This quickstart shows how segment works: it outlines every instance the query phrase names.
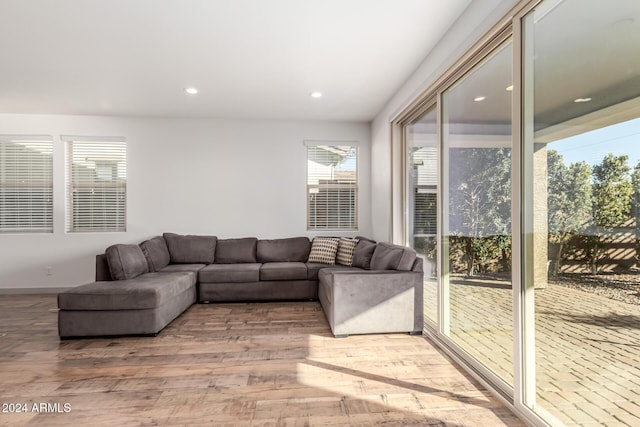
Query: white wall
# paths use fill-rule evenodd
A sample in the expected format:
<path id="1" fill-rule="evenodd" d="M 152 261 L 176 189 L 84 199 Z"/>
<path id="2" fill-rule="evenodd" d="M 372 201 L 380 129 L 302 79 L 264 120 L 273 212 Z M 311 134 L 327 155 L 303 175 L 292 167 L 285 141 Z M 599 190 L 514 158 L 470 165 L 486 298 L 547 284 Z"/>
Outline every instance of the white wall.
<path id="1" fill-rule="evenodd" d="M 409 104 L 431 85 L 516 4 L 519 0 L 483 0 L 472 2 L 466 10 L 429 54 L 410 78 L 406 81 L 378 114 L 372 123 L 371 132 L 371 169 L 375 172 L 371 179 L 372 191 L 372 237 L 377 240 L 394 240 L 399 244 L 398 237 L 401 233 L 400 183 L 401 175 L 399 146 L 391 146 L 391 121 Z"/>
<path id="2" fill-rule="evenodd" d="M 360 141 L 360 228 L 358 234 L 371 235 L 370 198 L 370 128 L 368 123 L 222 120 L 210 119 L 161 119 L 108 117 L 0 114 L 0 134 L 49 134 L 54 136 L 54 234 L 0 234 L 0 289 L 53 288 L 74 286 L 94 279 L 94 256 L 113 243 L 135 243 L 167 231 L 181 233 L 217 235 L 222 238 L 254 236 L 268 238 L 309 235 L 306 230 L 305 179 L 306 168 L 305 139 Z M 64 225 L 65 199 L 64 168 L 64 148 L 59 135 L 106 136 L 124 136 L 127 140 L 128 172 L 127 195 L 127 233 L 66 233 Z M 51 275 L 47 275 L 47 267 L 51 267 Z"/>

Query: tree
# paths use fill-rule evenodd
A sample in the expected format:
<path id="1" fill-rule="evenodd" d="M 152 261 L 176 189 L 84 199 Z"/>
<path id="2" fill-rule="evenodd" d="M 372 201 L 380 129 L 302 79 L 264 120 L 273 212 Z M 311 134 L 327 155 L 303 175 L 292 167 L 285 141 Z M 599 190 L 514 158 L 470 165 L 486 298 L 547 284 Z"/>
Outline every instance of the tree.
<path id="1" fill-rule="evenodd" d="M 599 165 L 593 167 L 593 185 L 594 207 L 593 213 L 594 225 L 588 238 L 587 256 L 592 272 L 596 275 L 598 262 L 606 252 L 607 246 L 602 237 L 605 232 L 628 221 L 630 217 L 631 200 L 633 191 L 632 183 L 630 181 L 630 168 L 627 163 L 628 155 L 615 156 L 610 152 Z"/>
<path id="2" fill-rule="evenodd" d="M 505 245 L 510 246 L 511 224 L 511 181 L 510 177 L 511 153 L 510 148 L 456 148 L 450 150 L 449 185 L 449 204 L 450 208 L 449 227 L 451 233 L 461 242 L 466 264 L 466 272 L 468 276 L 474 275 L 478 265 L 494 261 L 500 257 L 510 256 L 510 251 L 503 250 Z M 510 242 L 505 244 L 505 238 Z"/>
<path id="3" fill-rule="evenodd" d="M 548 205 L 549 239 L 550 245 L 556 250 L 552 251 L 550 273 L 555 276 L 559 272 L 564 254 L 565 246 L 573 236 L 580 235 L 586 230 L 592 220 L 592 208 L 593 202 L 591 180 L 591 168 L 584 162 L 572 163 L 568 168 L 563 162 L 562 155 L 554 150 L 549 150 L 547 154 L 548 168 Z"/>

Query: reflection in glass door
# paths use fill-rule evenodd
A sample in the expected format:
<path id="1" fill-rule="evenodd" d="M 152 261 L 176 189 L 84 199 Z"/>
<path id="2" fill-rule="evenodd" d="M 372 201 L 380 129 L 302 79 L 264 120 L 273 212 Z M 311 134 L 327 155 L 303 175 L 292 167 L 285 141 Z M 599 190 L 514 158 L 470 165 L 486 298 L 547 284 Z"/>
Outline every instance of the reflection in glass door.
<path id="1" fill-rule="evenodd" d="M 513 385 L 513 337 L 511 267 L 511 133 L 512 45 L 509 41 L 498 48 L 454 85 L 444 92 L 442 97 L 443 131 L 443 171 L 442 198 L 443 202 L 442 249 L 443 291 L 449 302 L 444 330 L 455 342 L 509 385 Z"/>
<path id="2" fill-rule="evenodd" d="M 408 245 L 414 248 L 424 261 L 424 309 L 425 319 L 437 325 L 438 309 L 436 243 L 438 214 L 437 197 L 438 163 L 437 138 L 437 129 L 436 124 L 437 114 L 435 105 L 415 121 L 405 128 L 407 187 L 406 199 L 407 213 L 406 223 L 407 229 Z"/>
<path id="3" fill-rule="evenodd" d="M 622 289 L 640 289 L 640 274 L 637 266 L 640 253 L 640 118 L 640 8 L 637 0 L 566 0 L 541 2 L 524 19 L 523 41 L 524 142 L 525 223 L 524 258 L 525 295 L 533 309 L 524 320 L 536 326 L 526 341 L 528 348 L 525 404 L 551 422 L 556 420 L 569 425 L 640 425 L 640 406 L 636 403 L 640 396 L 640 298 L 621 297 Z"/>

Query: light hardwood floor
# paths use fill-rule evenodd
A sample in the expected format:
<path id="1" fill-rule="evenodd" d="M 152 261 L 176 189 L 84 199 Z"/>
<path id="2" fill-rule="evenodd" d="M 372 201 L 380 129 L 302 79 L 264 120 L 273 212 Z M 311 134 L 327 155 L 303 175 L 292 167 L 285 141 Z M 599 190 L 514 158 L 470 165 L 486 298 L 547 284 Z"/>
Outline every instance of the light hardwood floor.
<path id="1" fill-rule="evenodd" d="M 9 404 L 26 404 L 27 413 L 0 412 L 0 425 L 93 426 L 201 425 L 246 426 L 480 426 L 523 425 L 509 410 L 454 364 L 424 337 L 395 334 L 333 338 L 318 302 L 195 305 L 155 337 L 134 337 L 59 341 L 57 334 L 57 313 L 55 295 L 0 295 L 0 400 L 3 410 L 17 409 Z"/>

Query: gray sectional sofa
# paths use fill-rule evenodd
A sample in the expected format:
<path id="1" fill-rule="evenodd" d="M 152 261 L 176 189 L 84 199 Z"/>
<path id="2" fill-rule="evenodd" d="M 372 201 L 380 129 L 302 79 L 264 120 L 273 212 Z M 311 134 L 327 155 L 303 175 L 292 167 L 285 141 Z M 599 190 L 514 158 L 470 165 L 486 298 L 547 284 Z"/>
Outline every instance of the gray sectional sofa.
<path id="1" fill-rule="evenodd" d="M 334 335 L 401 332 L 422 333 L 422 261 L 412 249 L 359 237 L 355 239 L 298 237 L 268 240 L 255 238 L 219 239 L 214 236 L 181 235 L 166 233 L 138 244 L 119 244 L 111 246 L 102 254 L 96 256 L 96 281 L 70 289 L 58 295 L 59 334 L 61 338 L 100 336 L 139 335 L 155 335 L 194 303 L 225 302 L 319 300 Z"/>

